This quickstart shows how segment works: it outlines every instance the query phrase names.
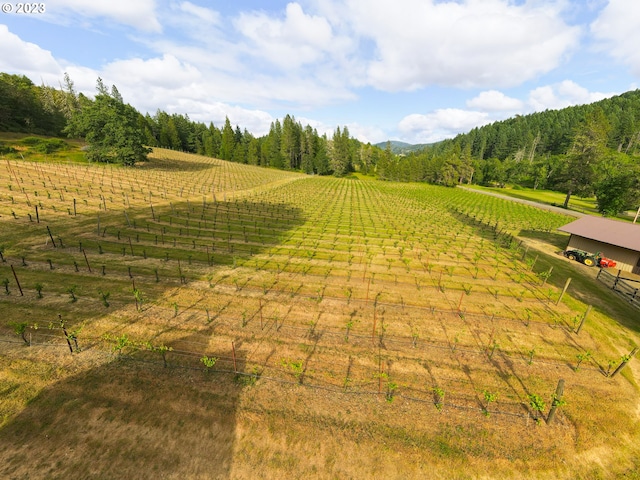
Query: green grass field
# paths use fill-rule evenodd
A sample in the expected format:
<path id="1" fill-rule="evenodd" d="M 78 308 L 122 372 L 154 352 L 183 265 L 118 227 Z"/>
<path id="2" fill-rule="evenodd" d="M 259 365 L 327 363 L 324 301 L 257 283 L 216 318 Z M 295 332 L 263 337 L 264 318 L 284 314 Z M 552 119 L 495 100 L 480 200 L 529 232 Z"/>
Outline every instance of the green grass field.
<path id="1" fill-rule="evenodd" d="M 477 186 L 479 185 L 470 185 L 467 187 L 479 190 L 493 192 L 515 198 L 532 201 L 554 206 L 562 206 L 564 202 L 566 195 L 562 193 L 548 190 L 533 189 L 521 187 L 515 188 L 510 187 L 504 188 Z M 597 209 L 596 197 L 582 198 L 575 195 L 571 197 L 569 204 L 569 210 L 573 210 L 579 212 L 592 215 L 600 215 Z M 635 215 L 636 211 L 629 211 L 616 217 L 621 220 L 632 221 Z"/>
<path id="2" fill-rule="evenodd" d="M 359 176 L 343 179 L 308 176 L 157 149 L 148 162 L 131 169 L 82 163 L 63 158 L 3 158 L 0 163 L 0 281 L 6 279 L 0 292 L 0 472 L 7 478 L 57 478 L 81 473 L 100 478 L 256 478 L 368 478 L 375 477 L 430 478 L 633 478 L 640 467 L 637 359 L 614 378 L 607 376 L 639 341 L 638 313 L 593 278 L 593 272 L 554 253 L 566 238 L 554 230 L 572 218 L 473 192 L 427 185 L 379 182 Z M 558 379 L 566 380 L 564 400 L 553 423 L 546 423 Z M 573 282 L 561 302 L 559 296 L 568 276 Z M 579 334 L 575 333 L 589 305 L 593 307 Z"/>

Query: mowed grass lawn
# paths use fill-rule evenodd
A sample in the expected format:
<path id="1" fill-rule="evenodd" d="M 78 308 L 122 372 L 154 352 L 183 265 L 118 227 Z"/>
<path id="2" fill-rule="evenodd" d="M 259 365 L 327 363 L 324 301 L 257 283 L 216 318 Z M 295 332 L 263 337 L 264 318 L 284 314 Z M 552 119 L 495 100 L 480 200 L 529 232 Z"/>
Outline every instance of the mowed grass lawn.
<path id="1" fill-rule="evenodd" d="M 267 478 L 480 478 L 633 478 L 639 469 L 638 362 L 633 358 L 619 376 L 608 376 L 639 341 L 638 314 L 591 277 L 582 266 L 528 246 L 527 239 L 558 241 L 555 229 L 571 218 L 473 192 L 424 185 L 379 182 L 361 176 L 345 179 L 312 177 L 157 149 L 148 163 L 130 169 L 70 162 L 61 157 L 40 162 L 5 158 L 0 167 L 0 281 L 0 413 L 0 473 L 7 478 L 107 477 L 158 478 Z M 559 379 L 565 380 L 565 393 L 553 422 L 546 423 Z M 559 298 L 567 277 L 574 279 L 565 297 Z M 577 333 L 589 305 L 593 308 Z"/>
<path id="2" fill-rule="evenodd" d="M 561 207 L 564 203 L 566 195 L 560 192 L 520 187 L 516 188 L 510 187 L 502 188 L 473 185 L 469 185 L 468 188 L 493 192 L 515 198 L 537 202 L 544 204 Z M 597 208 L 597 201 L 595 197 L 584 198 L 573 195 L 570 200 L 569 205 L 569 210 L 574 210 L 583 213 L 594 215 L 600 215 Z M 628 211 L 623 214 L 617 216 L 618 219 L 632 221 L 635 215 L 636 211 Z"/>

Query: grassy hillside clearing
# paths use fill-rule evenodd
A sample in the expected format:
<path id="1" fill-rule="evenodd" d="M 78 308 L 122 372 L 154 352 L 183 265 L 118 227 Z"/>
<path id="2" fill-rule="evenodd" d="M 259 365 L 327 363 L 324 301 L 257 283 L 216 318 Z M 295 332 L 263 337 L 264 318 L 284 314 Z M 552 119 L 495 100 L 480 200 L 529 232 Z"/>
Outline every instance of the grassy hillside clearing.
<path id="1" fill-rule="evenodd" d="M 8 294 L 0 293 L 0 415 L 0 473 L 9 478 L 53 478 L 88 472 L 94 477 L 255 478 L 335 477 L 526 478 L 633 478 L 640 466 L 637 359 L 615 377 L 607 376 L 639 341 L 638 313 L 584 273 L 587 269 L 534 246 L 547 239 L 558 242 L 556 229 L 570 218 L 480 194 L 425 185 L 384 183 L 358 178 L 339 179 L 307 176 L 156 149 L 149 163 L 130 169 L 59 161 L 37 162 L 5 158 L 0 165 L 0 277 Z M 559 378 L 566 380 L 565 395 L 553 422 L 545 423 Z M 573 278 L 567 295 L 557 302 L 568 276 Z M 594 305 L 579 334 L 575 333 L 589 305 Z"/>
<path id="2" fill-rule="evenodd" d="M 566 195 L 560 192 L 520 187 L 514 188 L 509 188 L 486 187 L 475 185 L 465 185 L 465 188 L 470 188 L 482 191 L 488 191 L 511 197 L 540 203 L 548 205 L 561 207 L 565 199 Z M 585 214 L 601 216 L 597 208 L 597 202 L 595 197 L 584 198 L 572 196 L 568 209 Z M 636 211 L 626 211 L 615 218 L 628 221 L 632 221 L 635 216 Z"/>

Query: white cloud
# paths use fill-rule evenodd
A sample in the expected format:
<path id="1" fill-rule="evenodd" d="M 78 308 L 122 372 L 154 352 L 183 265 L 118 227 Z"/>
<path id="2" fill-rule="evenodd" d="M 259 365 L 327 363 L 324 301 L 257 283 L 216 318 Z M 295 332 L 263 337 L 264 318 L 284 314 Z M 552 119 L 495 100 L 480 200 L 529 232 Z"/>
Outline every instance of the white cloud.
<path id="1" fill-rule="evenodd" d="M 236 105 L 232 105 L 221 102 L 212 102 L 204 103 L 196 99 L 182 98 L 170 104 L 166 110 L 169 113 L 188 114 L 191 120 L 202 122 L 206 124 L 212 122 L 218 127 L 222 127 L 227 116 L 234 127 L 237 125 L 242 129 L 246 129 L 253 134 L 257 136 L 266 135 L 269 131 L 271 122 L 275 120 L 268 112 L 256 109 L 247 109 Z"/>
<path id="2" fill-rule="evenodd" d="M 383 0 L 311 1 L 303 6 L 293 1 L 277 12 L 255 11 L 239 12 L 235 18 L 224 17 L 217 11 L 189 1 L 177 1 L 157 10 L 153 0 L 134 2 L 121 0 L 86 2 L 78 0 L 52 0 L 50 11 L 73 12 L 70 17 L 89 21 L 105 18 L 138 28 L 136 40 L 153 51 L 155 57 L 135 55 L 98 66 L 95 73 L 119 88 L 138 107 L 146 109 L 161 108 L 167 98 L 178 96 L 207 103 L 237 104 L 259 108 L 306 109 L 356 99 L 355 88 L 371 86 L 383 90 L 409 90 L 433 84 L 461 87 L 477 85 L 513 85 L 553 68 L 578 40 L 579 28 L 567 26 L 561 19 L 558 8 L 542 0 L 528 0 L 519 5 L 507 0 L 466 0 L 462 1 L 402 0 L 392 8 Z M 470 110 L 511 111 L 518 109 L 518 101 L 490 89 L 468 102 Z M 160 21 L 170 35 L 161 38 L 152 34 L 162 29 Z M 95 78 L 89 83 L 93 94 Z"/>
<path id="3" fill-rule="evenodd" d="M 33 80 L 56 85 L 68 70 L 78 90 L 93 96 L 98 75 L 108 84 L 116 84 L 126 100 L 141 111 L 153 113 L 159 108 L 168 112 L 188 114 L 193 120 L 222 124 L 225 117 L 258 135 L 266 133 L 273 118 L 266 110 L 273 108 L 295 112 L 357 99 L 360 86 L 389 91 L 417 89 L 436 84 L 452 87 L 481 87 L 486 89 L 466 102 L 467 109 L 445 109 L 403 117 L 397 130 L 407 141 L 432 142 L 512 114 L 592 102 L 612 94 L 591 92 L 570 80 L 537 88 L 520 98 L 509 97 L 497 89 L 502 86 L 519 84 L 553 69 L 576 47 L 582 29 L 568 25 L 561 19 L 560 0 L 399 0 L 392 7 L 384 0 L 308 0 L 290 3 L 276 11 L 246 11 L 230 18 L 190 1 L 175 0 L 157 9 L 154 0 L 121 0 L 85 2 L 78 0 L 50 0 L 46 9 L 54 15 L 68 16 L 66 23 L 95 29 L 101 20 L 108 35 L 115 34 L 105 28 L 118 24 L 137 28 L 135 41 L 148 49 L 142 54 L 133 49 L 123 59 L 107 59 L 91 68 L 72 64 L 54 56 L 52 52 L 20 39 L 0 24 L 0 70 L 25 73 Z M 595 36 L 616 46 L 613 53 L 634 62 L 636 52 L 622 42 L 623 35 L 634 36 L 614 8 L 622 3 L 613 0 L 591 27 Z M 389 138 L 389 134 L 360 120 L 347 125 L 352 135 L 361 140 L 375 142 Z M 336 126 L 309 121 L 321 133 L 332 134 Z M 632 20 L 638 7 L 630 7 Z M 165 36 L 155 35 L 164 28 Z M 618 27 L 624 34 L 615 36 Z"/>
<path id="4" fill-rule="evenodd" d="M 316 63 L 326 59 L 328 53 L 337 52 L 338 47 L 347 46 L 349 42 L 344 38 L 337 38 L 333 33 L 331 25 L 325 18 L 306 14 L 298 3 L 289 3 L 286 7 L 284 19 L 271 17 L 263 12 L 255 12 L 241 13 L 234 22 L 236 28 L 250 43 L 244 52 L 259 60 L 266 60 L 284 70 L 290 70 L 298 68 L 306 64 Z"/>
<path id="5" fill-rule="evenodd" d="M 76 90 L 92 97 L 96 94 L 96 79 L 101 76 L 107 86 L 116 85 L 126 101 L 142 112 L 155 113 L 158 108 L 171 113 L 188 114 L 192 120 L 208 123 L 212 120 L 218 127 L 223 124 L 227 115 L 235 126 L 235 123 L 257 135 L 267 134 L 273 118 L 267 111 L 248 108 L 214 99 L 214 94 L 218 89 L 215 79 L 204 80 L 202 74 L 197 68 L 170 55 L 145 60 L 138 58 L 114 61 L 97 69 L 76 65 L 59 63 L 50 52 L 32 43 L 26 42 L 8 30 L 7 25 L 0 25 L 0 71 L 24 74 L 36 83 L 42 82 L 57 87 L 62 80 L 65 71 L 70 75 Z M 234 82 L 239 85 L 234 95 L 238 97 L 243 90 L 250 89 L 248 82 Z M 233 79 L 227 78 L 227 85 L 233 85 Z"/>
<path id="6" fill-rule="evenodd" d="M 566 80 L 556 84 L 542 86 L 531 90 L 525 100 L 509 97 L 498 91 L 492 90 L 483 92 L 465 103 L 472 110 L 452 109 L 441 109 L 425 114 L 412 114 L 405 117 L 398 123 L 398 130 L 404 141 L 415 143 L 429 143 L 452 137 L 460 133 L 465 133 L 474 128 L 496 121 L 502 120 L 516 113 L 523 114 L 550 109 L 558 109 L 570 106 L 592 103 L 617 94 L 615 93 L 592 92 L 572 81 Z"/>
<path id="7" fill-rule="evenodd" d="M 198 69 L 188 63 L 179 61 L 174 55 L 166 54 L 159 58 L 152 58 L 148 60 L 143 60 L 139 58 L 134 58 L 126 60 L 120 60 L 107 64 L 102 70 L 104 77 L 117 79 L 117 83 L 123 82 L 129 85 L 140 85 L 146 88 L 160 87 L 170 90 L 184 88 L 201 79 L 202 76 Z"/>
<path id="8" fill-rule="evenodd" d="M 48 82 L 55 79 L 56 80 L 62 76 L 63 70 L 50 51 L 43 49 L 37 45 L 32 43 L 23 41 L 20 37 L 10 32 L 7 26 L 0 24 L 0 71 L 11 73 L 18 72 L 33 78 L 34 82 L 41 78 Z"/>
<path id="9" fill-rule="evenodd" d="M 640 76 L 640 40 L 640 2 L 633 0 L 610 0 L 599 16 L 590 26 L 590 30 L 595 39 L 599 41 L 602 50 L 608 53 L 622 63 L 627 64 L 634 75 Z"/>
<path id="10" fill-rule="evenodd" d="M 387 0 L 349 0 L 345 2 L 312 0 L 304 9 L 299 3 L 289 3 L 280 15 L 258 11 L 241 13 L 232 24 L 242 36 L 235 48 L 257 68 L 266 65 L 271 65 L 282 78 L 294 72 L 300 73 L 294 78 L 284 78 L 292 82 L 310 79 L 339 92 L 356 87 L 368 86 L 387 91 L 409 91 L 435 84 L 462 88 L 482 86 L 513 86 L 552 70 L 578 45 L 582 29 L 567 24 L 561 19 L 561 6 L 564 2 L 532 0 L 517 4 L 509 0 L 470 0 L 458 1 L 416 0 L 398 0 L 391 9 Z"/>
<path id="11" fill-rule="evenodd" d="M 429 143 L 452 137 L 459 133 L 464 133 L 475 127 L 489 123 L 489 117 L 487 113 L 475 111 L 447 108 L 449 109 L 439 109 L 433 112 L 426 114 L 412 114 L 405 117 L 399 122 L 398 127 L 401 137 L 412 143 Z"/>
<path id="12" fill-rule="evenodd" d="M 206 26 L 220 25 L 221 21 L 219 12 L 203 7 L 194 4 L 187 1 L 181 3 L 178 7 L 179 10 L 185 13 L 192 18 L 198 23 L 208 25 Z"/>
<path id="13" fill-rule="evenodd" d="M 571 106 L 592 103 L 612 96 L 616 94 L 615 92 L 604 93 L 600 92 L 590 92 L 585 88 L 570 80 L 566 80 L 557 84 L 542 86 L 531 91 L 527 102 L 533 111 L 542 111 L 546 109 L 559 109 Z"/>
<path id="14" fill-rule="evenodd" d="M 79 0 L 46 0 L 46 6 L 47 14 L 63 24 L 68 24 L 76 22 L 85 22 L 89 19 L 109 19 L 121 24 L 133 27 L 144 32 L 161 32 L 162 28 L 156 16 L 156 4 L 155 0 Z"/>
<path id="15" fill-rule="evenodd" d="M 174 53 L 170 49 L 179 49 L 185 54 L 199 57 L 196 63 L 191 59 L 178 56 L 183 59 L 199 65 L 218 65 L 218 61 L 224 64 L 219 68 L 228 68 L 230 64 L 236 66 L 240 63 L 233 58 L 238 55 L 238 47 L 225 30 L 231 22 L 224 18 L 220 12 L 188 2 L 181 3 L 170 3 L 168 8 L 160 10 L 160 18 L 166 33 L 163 37 L 138 35 L 137 41 L 156 49 L 160 53 Z"/>
<path id="16" fill-rule="evenodd" d="M 92 98 L 96 93 L 97 78 L 101 76 L 100 72 L 91 68 L 75 65 L 69 65 L 65 68 L 65 72 L 69 74 L 70 78 L 74 83 L 76 92 L 84 94 Z M 62 79 L 62 75 L 50 84 L 55 87 Z"/>
<path id="17" fill-rule="evenodd" d="M 261 135 L 268 132 L 269 126 L 273 119 L 269 113 L 261 110 L 242 107 L 220 99 L 238 96 L 239 92 L 234 95 L 230 85 L 234 85 L 240 90 L 248 84 L 229 79 L 224 83 L 217 81 L 220 77 L 208 78 L 196 67 L 167 54 L 163 56 L 144 60 L 137 58 L 126 60 L 120 60 L 104 65 L 99 71 L 74 67 L 69 68 L 70 75 L 79 90 L 91 96 L 95 94 L 96 77 L 101 76 L 107 85 L 115 84 L 126 102 L 131 104 L 140 111 L 154 114 L 158 108 L 170 114 L 187 114 L 192 120 L 206 123 L 213 122 L 218 126 L 223 125 L 226 115 L 235 124 L 247 129 L 254 134 Z M 221 92 L 222 85 L 227 85 L 230 90 Z"/>
<path id="18" fill-rule="evenodd" d="M 389 138 L 389 135 L 379 128 L 374 126 L 367 125 L 363 125 L 359 123 L 349 123 L 347 125 L 350 136 L 355 138 L 364 143 L 369 143 L 373 144 L 385 141 Z"/>
<path id="19" fill-rule="evenodd" d="M 342 124 L 330 124 L 313 119 L 302 117 L 296 117 L 296 121 L 300 122 L 304 128 L 307 124 L 316 130 L 321 137 L 325 133 L 330 140 L 339 125 L 341 129 L 346 126 L 351 137 L 355 138 L 364 143 L 368 143 L 375 144 L 387 140 L 390 136 L 380 128 L 375 126 L 366 125 L 356 122 L 347 123 L 346 125 Z"/>
<path id="20" fill-rule="evenodd" d="M 204 46 L 179 43 L 168 39 L 152 40 L 141 42 L 160 55 L 171 55 L 177 58 L 182 62 L 197 66 L 202 70 L 211 69 L 216 71 L 220 71 L 237 73 L 243 70 L 242 62 L 234 56 L 234 50 L 226 47 L 225 43 L 218 43 L 211 41 L 209 45 Z"/>
<path id="21" fill-rule="evenodd" d="M 460 2 L 438 2 L 434 0 L 398 0 L 390 7 L 387 0 L 349 0 L 347 9 L 341 10 L 360 37 L 372 39 L 376 47 L 376 58 L 369 62 L 368 82 L 377 88 L 388 91 L 411 90 L 434 84 L 459 87 L 488 86 L 513 86 L 547 72 L 558 66 L 565 55 L 577 46 L 581 28 L 567 25 L 560 17 L 560 11 L 555 3 L 530 0 L 519 5 L 507 0 L 468 0 Z"/>
<path id="22" fill-rule="evenodd" d="M 524 104 L 520 99 L 508 97 L 501 92 L 494 90 L 490 90 L 488 91 L 484 91 L 474 98 L 466 102 L 466 105 L 470 108 L 477 110 L 501 112 L 511 112 L 523 110 Z"/>
<path id="23" fill-rule="evenodd" d="M 297 3 L 290 3 L 280 17 L 262 12 L 244 12 L 233 19 L 223 18 L 218 12 L 184 2 L 163 12 L 162 20 L 165 25 L 186 35 L 190 39 L 162 38 L 140 36 L 137 40 L 156 52 L 159 58 L 173 57 L 182 65 L 191 65 L 199 71 L 202 79 L 199 86 L 201 102 L 220 101 L 254 106 L 260 108 L 291 108 L 306 109 L 355 98 L 342 71 L 340 55 L 333 55 L 333 50 L 339 49 L 343 40 L 334 36 L 328 23 L 323 18 L 306 14 Z M 201 15 L 209 20 L 203 22 L 192 13 L 202 10 Z M 134 61 L 126 61 L 127 65 L 132 65 Z"/>

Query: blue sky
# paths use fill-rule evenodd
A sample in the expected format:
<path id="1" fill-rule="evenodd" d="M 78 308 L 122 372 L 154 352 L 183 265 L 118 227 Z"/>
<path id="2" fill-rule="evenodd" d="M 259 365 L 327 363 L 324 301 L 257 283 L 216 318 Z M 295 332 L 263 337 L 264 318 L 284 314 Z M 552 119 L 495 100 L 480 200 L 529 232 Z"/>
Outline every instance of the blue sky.
<path id="1" fill-rule="evenodd" d="M 14 12 L 0 14 L 0 71 L 26 75 L 38 84 L 59 85 L 67 71 L 80 92 L 93 96 L 97 77 L 117 86 L 126 101 L 142 112 L 187 113 L 191 119 L 220 126 L 226 118 L 257 135 L 266 134 L 272 121 L 289 113 L 324 134 L 346 124 L 354 137 L 374 143 L 392 138 L 418 144 L 440 140 L 483 124 L 521 114 L 592 102 L 639 87 L 640 73 L 640 0 L 324 0 L 274 1 L 260 0 L 164 1 L 158 0 L 45 0 L 44 13 L 16 14 L 17 2 L 5 2 Z"/>

